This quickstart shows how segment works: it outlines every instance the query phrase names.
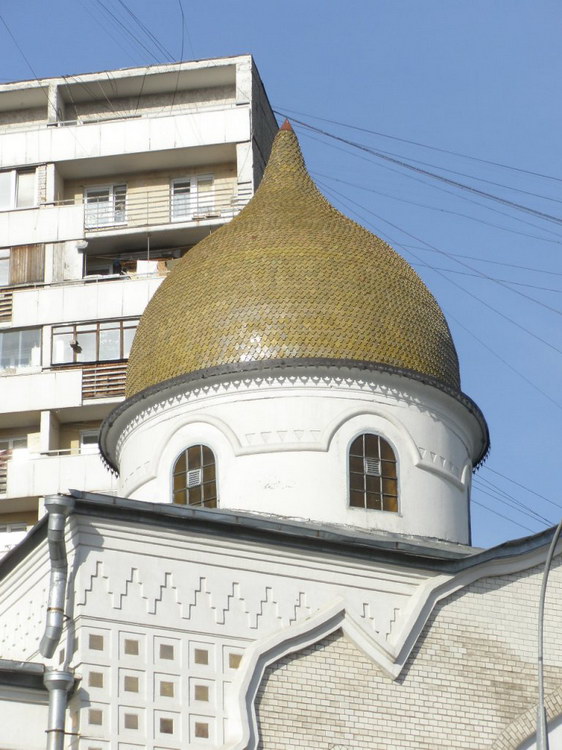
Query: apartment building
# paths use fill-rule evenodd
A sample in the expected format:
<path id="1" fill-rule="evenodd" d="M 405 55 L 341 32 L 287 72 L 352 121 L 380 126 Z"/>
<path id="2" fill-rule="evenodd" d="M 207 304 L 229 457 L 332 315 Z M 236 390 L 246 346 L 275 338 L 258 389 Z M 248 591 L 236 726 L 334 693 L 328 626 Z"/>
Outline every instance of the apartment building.
<path id="1" fill-rule="evenodd" d="M 42 496 L 73 488 L 112 493 L 116 480 L 101 462 L 96 442 L 101 421 L 123 397 L 127 360 L 139 316 L 166 274 L 193 245 L 237 214 L 250 198 L 259 183 L 277 126 L 252 57 L 242 56 L 11 83 L 0 86 L 0 553 L 12 547 L 39 517 Z"/>

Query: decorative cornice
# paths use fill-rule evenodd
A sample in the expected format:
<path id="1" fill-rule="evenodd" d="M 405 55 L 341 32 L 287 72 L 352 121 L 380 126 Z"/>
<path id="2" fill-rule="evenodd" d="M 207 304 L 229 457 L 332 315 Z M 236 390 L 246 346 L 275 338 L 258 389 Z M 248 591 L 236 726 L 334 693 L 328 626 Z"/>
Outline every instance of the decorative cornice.
<path id="1" fill-rule="evenodd" d="M 150 387 L 127 399 L 114 409 L 103 422 L 100 434 L 100 446 L 102 457 L 108 468 L 118 474 L 118 454 L 123 441 L 128 433 L 141 421 L 167 407 L 212 394 L 240 388 L 241 384 L 258 388 L 261 384 L 288 387 L 302 385 L 328 387 L 333 384 L 349 383 L 387 396 L 391 393 L 420 408 L 428 409 L 409 389 L 386 386 L 368 379 L 367 375 L 380 373 L 399 377 L 421 383 L 449 396 L 466 408 L 478 423 L 482 434 L 482 448 L 475 460 L 476 467 L 484 460 L 489 450 L 489 432 L 484 416 L 475 402 L 463 393 L 446 385 L 430 376 L 380 363 L 345 360 L 315 359 L 274 360 L 226 365 L 199 371 L 180 376 Z M 113 434 L 116 428 L 120 433 Z"/>

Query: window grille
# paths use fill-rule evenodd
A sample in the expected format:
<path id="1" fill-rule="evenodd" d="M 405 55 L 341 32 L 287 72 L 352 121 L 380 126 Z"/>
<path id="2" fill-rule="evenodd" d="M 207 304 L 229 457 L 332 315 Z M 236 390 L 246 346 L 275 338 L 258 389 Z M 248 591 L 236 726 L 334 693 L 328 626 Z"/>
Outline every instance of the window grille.
<path id="1" fill-rule="evenodd" d="M 207 446 L 199 444 L 191 446 L 181 453 L 175 463 L 173 471 L 173 503 L 212 508 L 217 507 L 218 501 L 216 475 L 216 463 L 213 451 Z"/>
<path id="2" fill-rule="evenodd" d="M 388 442 L 378 435 L 366 433 L 361 435 L 354 440 L 350 447 L 349 454 L 349 501 L 351 507 L 394 512 L 398 512 L 398 488 L 397 461 L 393 450 Z"/>

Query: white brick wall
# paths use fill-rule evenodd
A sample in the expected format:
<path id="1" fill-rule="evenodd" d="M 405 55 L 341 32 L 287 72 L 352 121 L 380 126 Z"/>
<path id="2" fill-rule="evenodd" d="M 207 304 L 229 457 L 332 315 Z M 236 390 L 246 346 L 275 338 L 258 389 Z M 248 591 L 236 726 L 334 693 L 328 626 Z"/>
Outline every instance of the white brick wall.
<path id="1" fill-rule="evenodd" d="M 257 703 L 262 750 L 288 750 L 296 747 L 322 750 L 380 748 L 429 750 L 458 748 L 506 750 L 517 747 L 533 731 L 536 694 L 536 617 L 541 571 L 536 568 L 521 574 L 483 579 L 445 600 L 431 616 L 398 681 L 387 677 L 339 632 L 313 646 L 281 660 L 266 671 Z M 547 687 L 551 715 L 562 713 L 562 636 L 562 603 L 557 595 L 562 585 L 562 569 L 558 568 L 550 577 L 545 648 Z"/>

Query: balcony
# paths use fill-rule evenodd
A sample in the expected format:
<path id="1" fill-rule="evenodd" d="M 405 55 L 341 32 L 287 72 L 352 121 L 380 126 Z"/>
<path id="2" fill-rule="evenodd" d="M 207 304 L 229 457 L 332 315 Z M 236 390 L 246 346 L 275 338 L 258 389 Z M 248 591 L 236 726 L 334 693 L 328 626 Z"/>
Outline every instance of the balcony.
<path id="1" fill-rule="evenodd" d="M 45 454 L 33 454 L 6 461 L 4 498 L 34 497 L 67 492 L 71 488 L 86 488 L 93 492 L 112 492 L 116 490 L 116 478 L 104 466 L 98 453 L 72 454 L 68 451 L 64 452 L 53 451 Z"/>
<path id="2" fill-rule="evenodd" d="M 252 191 L 250 186 L 239 187 L 206 185 L 204 190 L 196 190 L 190 186 L 189 181 L 176 180 L 172 187 L 164 187 L 143 191 L 125 192 L 125 186 L 117 186 L 98 191 L 104 195 L 88 195 L 84 210 L 84 234 L 87 239 L 92 239 L 98 236 L 111 236 L 134 233 L 150 228 L 151 234 L 160 230 L 181 229 L 194 226 L 223 224 L 238 214 L 251 198 Z"/>
<path id="3" fill-rule="evenodd" d="M 0 376 L 2 395 L 2 412 L 0 422 L 0 426 L 7 426 L 12 423 L 13 415 L 52 409 L 67 408 L 81 406 L 82 402 L 82 371 L 73 369 L 69 370 L 31 372 L 21 369 L 13 372 L 1 371 Z"/>
<path id="4" fill-rule="evenodd" d="M 99 174 L 111 172 L 106 169 L 114 159 L 130 155 L 137 159 L 139 155 L 155 169 L 162 163 L 162 152 L 171 152 L 177 158 L 178 149 L 210 148 L 214 150 L 215 161 L 227 160 L 231 154 L 224 147 L 251 140 L 250 107 L 231 103 L 208 108 L 200 107 L 179 111 L 152 113 L 136 118 L 126 118 L 110 121 L 57 123 L 57 128 L 44 123 L 27 130 L 9 131 L 2 134 L 3 148 L 0 154 L 0 168 L 8 168 L 16 164 L 22 166 L 40 163 L 57 162 L 65 177 L 79 177 L 85 173 L 85 168 L 99 166 Z"/>
<path id="5" fill-rule="evenodd" d="M 82 238 L 84 222 L 83 207 L 77 204 L 62 203 L 54 205 L 49 204 L 33 207 L 0 211 L 0 235 L 4 247 L 38 243 L 60 242 Z"/>
<path id="6" fill-rule="evenodd" d="M 154 293 L 163 280 L 163 276 L 156 274 L 140 275 L 101 276 L 57 284 L 43 285 L 14 291 L 13 300 L 12 325 L 22 327 L 45 325 L 67 321 L 83 321 L 140 316 Z"/>
<path id="7" fill-rule="evenodd" d="M 127 361 L 115 361 L 117 362 L 96 363 L 82 366 L 82 395 L 84 400 L 100 398 L 107 398 L 124 397 L 125 393 L 125 388 L 127 365 Z"/>

